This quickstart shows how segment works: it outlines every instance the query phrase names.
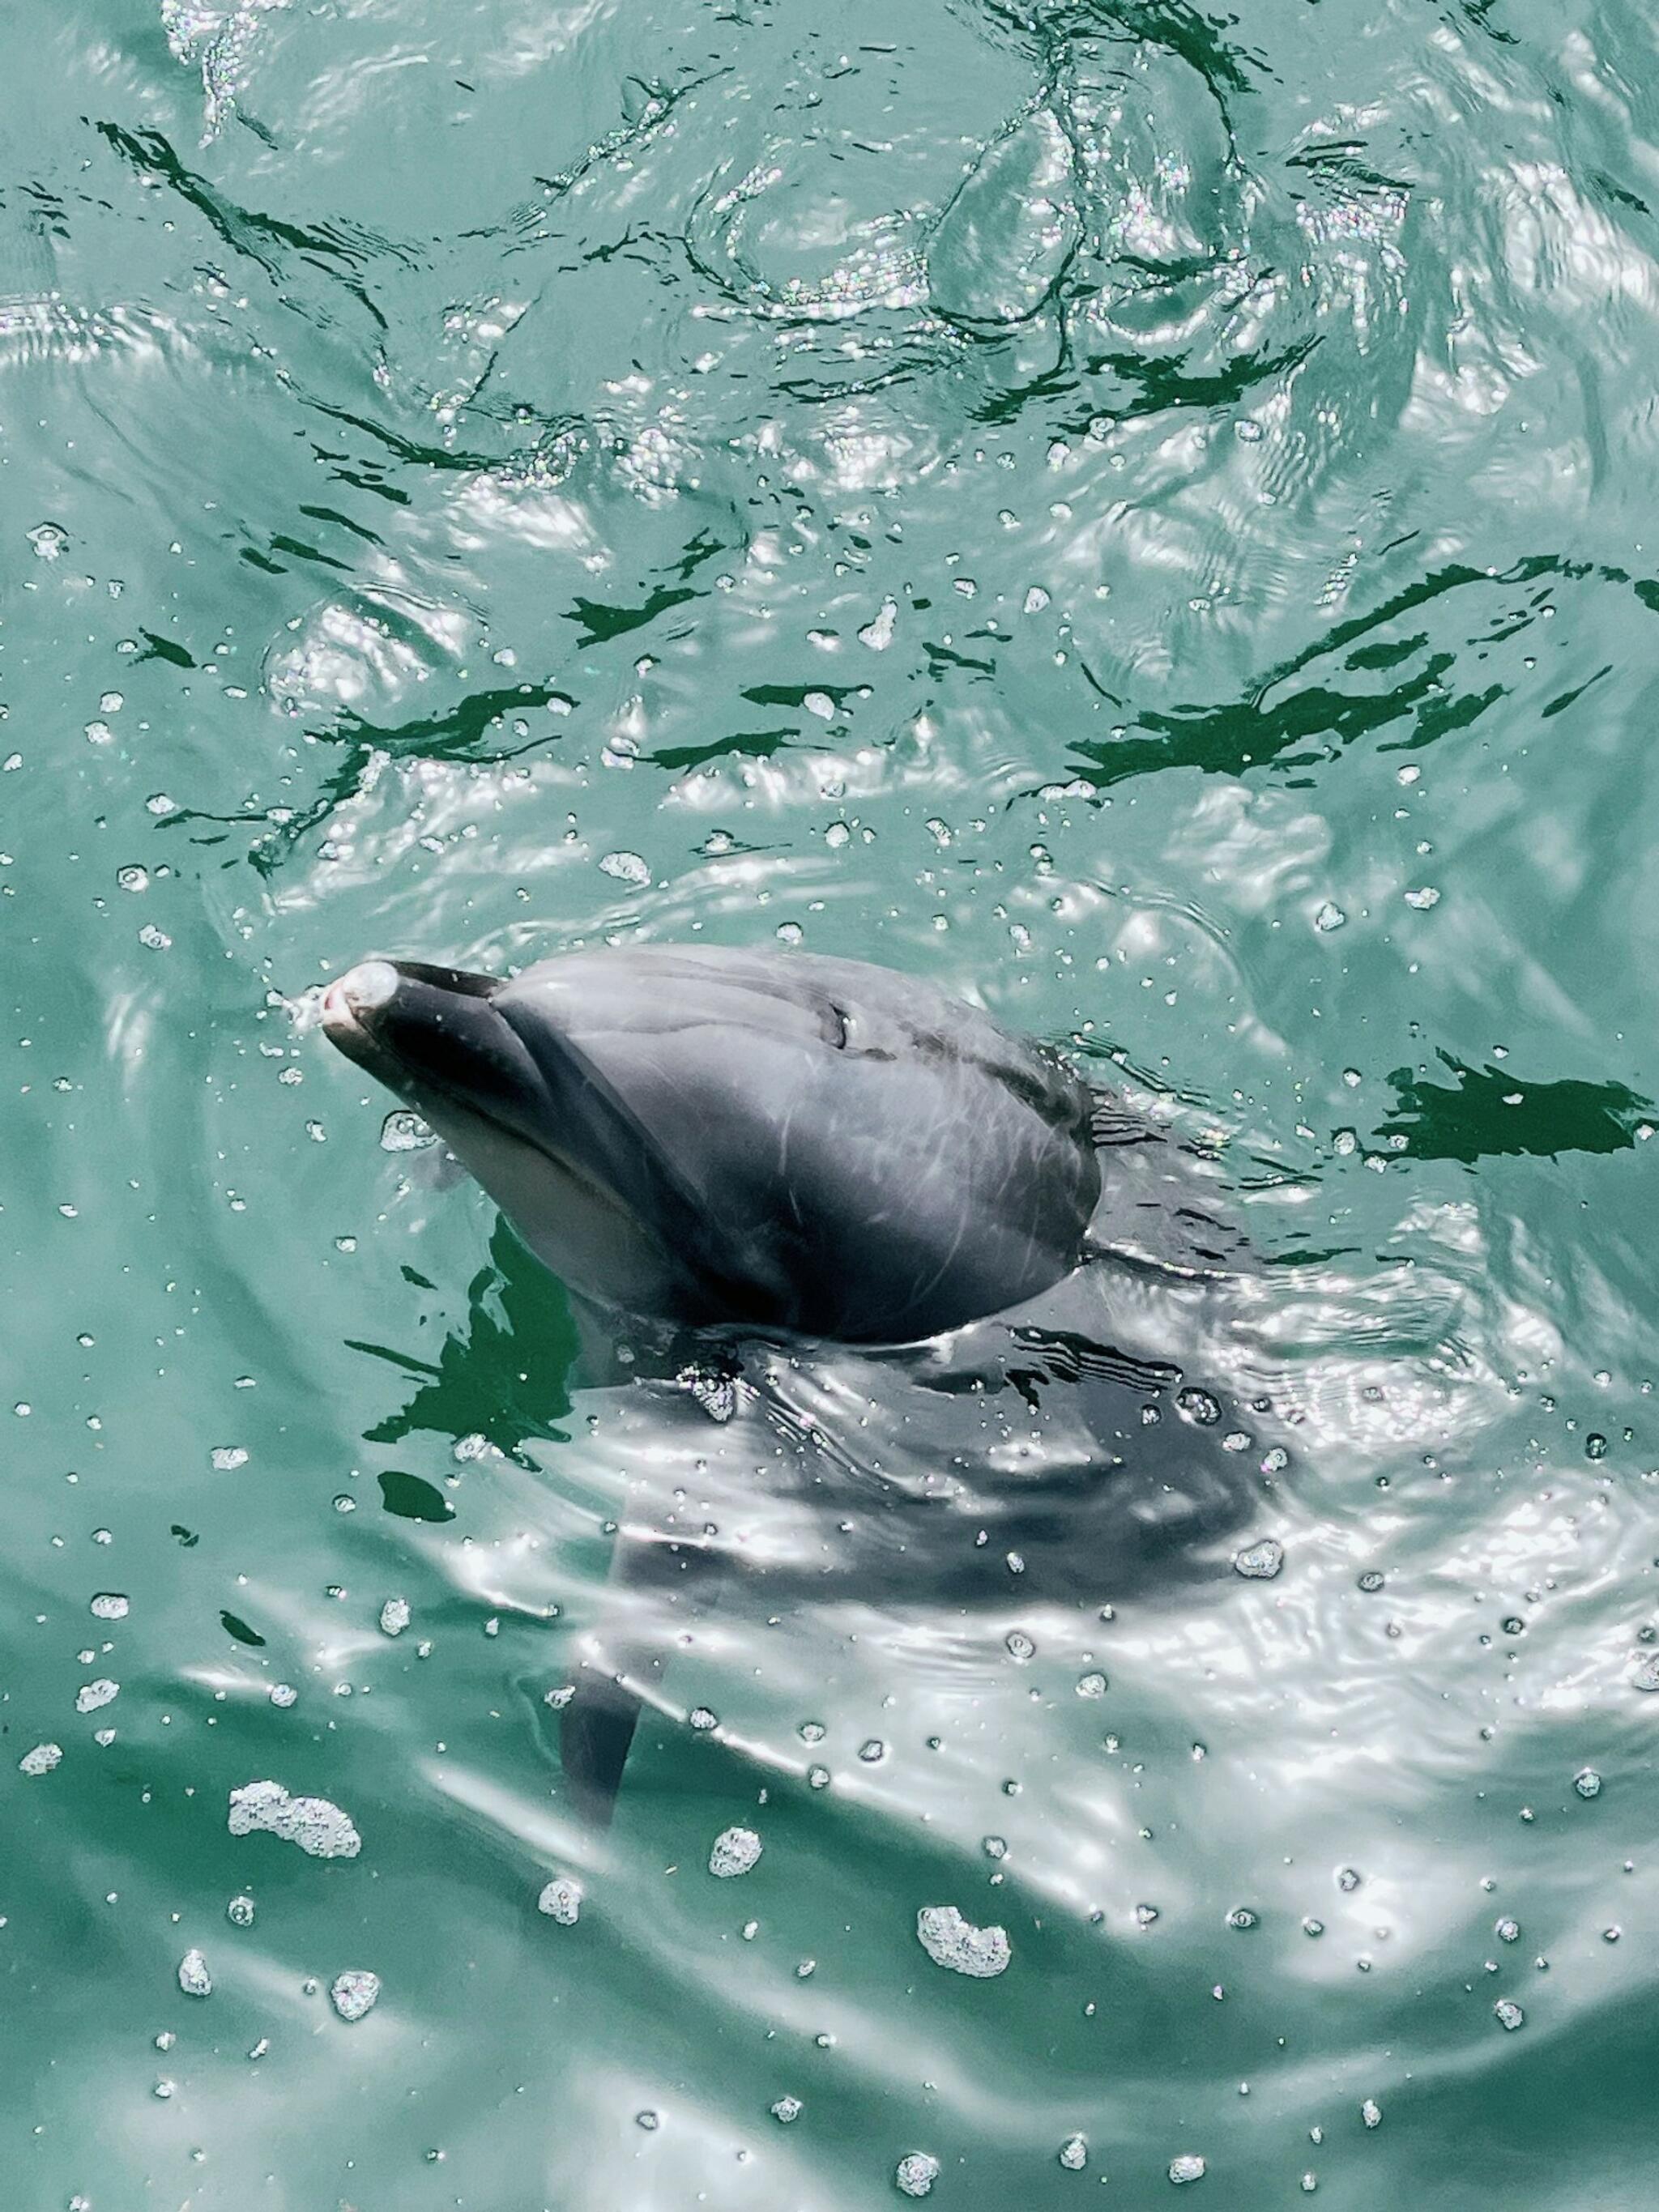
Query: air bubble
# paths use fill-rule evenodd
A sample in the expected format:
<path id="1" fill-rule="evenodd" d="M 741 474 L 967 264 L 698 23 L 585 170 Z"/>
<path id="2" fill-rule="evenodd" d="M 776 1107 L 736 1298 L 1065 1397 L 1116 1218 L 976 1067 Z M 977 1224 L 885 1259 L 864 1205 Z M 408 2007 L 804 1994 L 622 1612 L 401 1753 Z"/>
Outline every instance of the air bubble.
<path id="1" fill-rule="evenodd" d="M 582 1885 L 572 1877 L 559 1876 L 550 1880 L 544 1887 L 538 1897 L 538 1911 L 562 1926 L 572 1926 L 577 1923 L 583 1895 Z"/>
<path id="2" fill-rule="evenodd" d="M 344 2022 L 354 2023 L 362 2019 L 378 2002 L 381 1989 L 380 1978 L 369 1970 L 348 1970 L 339 1974 L 331 1985 L 330 1995 L 335 2011 Z"/>
<path id="3" fill-rule="evenodd" d="M 708 1870 L 717 1878 L 730 1879 L 747 1874 L 758 1861 L 763 1848 L 761 1838 L 751 1829 L 735 1826 L 724 1831 L 716 1839 L 711 1850 Z"/>
<path id="4" fill-rule="evenodd" d="M 382 1151 L 394 1154 L 425 1150 L 438 1141 L 435 1133 L 420 1115 L 406 1109 L 398 1109 L 388 1115 L 383 1122 L 379 1141 Z"/>
<path id="5" fill-rule="evenodd" d="M 615 879 L 638 888 L 648 886 L 651 881 L 651 872 L 648 865 L 641 856 L 630 851 L 616 851 L 602 856 L 599 863 L 599 870 Z"/>

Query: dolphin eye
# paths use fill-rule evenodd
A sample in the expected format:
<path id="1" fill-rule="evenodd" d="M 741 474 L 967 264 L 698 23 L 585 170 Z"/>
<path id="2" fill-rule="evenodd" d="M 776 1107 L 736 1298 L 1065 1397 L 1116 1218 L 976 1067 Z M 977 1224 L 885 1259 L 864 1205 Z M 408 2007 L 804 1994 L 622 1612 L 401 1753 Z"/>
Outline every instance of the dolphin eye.
<path id="1" fill-rule="evenodd" d="M 848 1042 L 851 1024 L 850 1018 L 841 1006 L 832 1000 L 825 1000 L 824 1041 L 835 1049 L 845 1049 Z"/>

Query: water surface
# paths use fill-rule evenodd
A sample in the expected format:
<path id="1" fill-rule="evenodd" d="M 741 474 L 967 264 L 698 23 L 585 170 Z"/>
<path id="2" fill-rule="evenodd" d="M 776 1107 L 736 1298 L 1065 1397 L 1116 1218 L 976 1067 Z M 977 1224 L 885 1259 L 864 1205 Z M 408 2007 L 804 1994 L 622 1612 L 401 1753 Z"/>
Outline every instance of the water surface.
<path id="1" fill-rule="evenodd" d="M 1196 2203 L 1607 2212 L 1650 2197 L 1656 1829 L 1654 1127 L 1659 671 L 1659 113 L 1651 22 L 1619 4 L 933 5 L 771 0 L 191 6 L 93 0 L 0 31 L 0 853 L 7 1522 L 0 1656 L 0 2057 L 9 2203 L 166 2212 L 864 2212 L 908 2184 L 963 2212 L 1156 2202 L 1200 2159 Z M 1053 1379 L 994 1437 L 965 1400 L 860 1359 L 758 1363 L 729 1423 L 684 1393 L 580 1364 L 571 1311 L 475 1194 L 380 1141 L 386 1106 L 289 1009 L 370 950 L 498 967 L 586 943 L 690 938 L 878 958 L 1064 1045 L 1194 1149 L 1255 1257 L 1223 1295 L 1156 1285 L 1115 1312 L 1117 1347 L 1216 1393 L 1239 1486 L 1201 1531 L 1204 1572 L 1125 1578 L 1112 1542 L 995 1534 L 966 1595 L 927 1545 L 883 1552 L 869 1498 L 1050 1463 L 1082 1382 Z M 775 1571 L 681 1613 L 610 1835 L 583 1830 L 561 1787 L 556 1699 L 606 1615 L 611 1523 L 646 1507 L 708 1516 Z M 1002 1972 L 953 1972 L 917 1940 L 922 1911 L 1005 1931 Z M 258 1781 L 328 1802 L 337 1820 L 234 1833 L 229 1794 Z M 732 1827 L 762 1840 L 749 1872 L 707 1871 Z M 367 1971 L 379 2002 L 349 2022 L 329 1991 Z M 1237 1575 L 1230 1553 L 1271 1540 L 1281 1571 Z"/>

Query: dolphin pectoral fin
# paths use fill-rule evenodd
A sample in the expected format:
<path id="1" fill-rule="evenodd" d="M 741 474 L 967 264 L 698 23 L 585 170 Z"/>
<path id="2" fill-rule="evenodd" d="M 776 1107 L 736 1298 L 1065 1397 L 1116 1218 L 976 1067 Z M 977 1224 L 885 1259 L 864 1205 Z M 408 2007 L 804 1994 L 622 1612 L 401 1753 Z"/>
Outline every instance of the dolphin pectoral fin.
<path id="1" fill-rule="evenodd" d="M 573 1804 L 592 1827 L 608 1828 L 643 1705 L 657 1702 L 667 1655 L 689 1619 L 706 1609 L 725 1579 L 726 1560 L 702 1543 L 623 1534 L 618 1536 L 608 1583 L 616 1626 L 584 1661 L 572 1696 L 562 1716 L 561 1761 Z"/>
<path id="2" fill-rule="evenodd" d="M 641 1711 L 641 1700 L 623 1681 L 597 1667 L 585 1666 L 562 1717 L 561 1761 L 572 1806 L 587 1825 L 600 1831 L 610 1827 L 622 1778 Z"/>

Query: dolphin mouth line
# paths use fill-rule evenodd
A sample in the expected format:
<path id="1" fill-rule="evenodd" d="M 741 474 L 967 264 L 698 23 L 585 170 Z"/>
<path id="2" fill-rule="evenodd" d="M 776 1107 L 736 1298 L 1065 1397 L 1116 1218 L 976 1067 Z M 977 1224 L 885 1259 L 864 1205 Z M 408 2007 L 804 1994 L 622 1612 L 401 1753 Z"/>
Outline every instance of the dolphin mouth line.
<path id="1" fill-rule="evenodd" d="M 428 1097 L 448 1104 L 483 1122 L 502 1137 L 538 1154 L 552 1168 L 599 1201 L 615 1206 L 623 1205 L 616 1193 L 556 1147 L 539 1132 L 529 1130 L 502 1115 L 490 1101 L 468 1091 L 440 1073 L 414 1069 L 362 1019 L 354 1000 L 362 989 L 362 979 L 378 969 L 385 972 L 385 987 L 375 977 L 370 983 L 369 1005 L 385 1004 L 395 990 L 400 974 L 391 961 L 362 963 L 331 983 L 322 995 L 320 1024 L 337 1048 L 409 1103 L 431 1125 L 425 1107 Z M 516 1036 L 510 1019 L 496 1009 L 496 1018 Z"/>
<path id="2" fill-rule="evenodd" d="M 349 976 L 337 977 L 327 986 L 321 997 L 319 1019 L 325 1033 L 331 1036 L 339 1030 L 345 1030 L 369 1042 L 368 1033 L 355 1012 L 346 989 Z"/>
<path id="3" fill-rule="evenodd" d="M 412 1093 L 414 1110 L 422 1110 L 425 1095 L 434 1097 L 485 1122 L 500 1133 L 538 1151 L 563 1171 L 572 1172 L 568 1163 L 551 1151 L 538 1138 L 513 1126 L 491 1109 L 490 1103 L 466 1091 L 439 1073 L 415 1069 L 364 1022 L 354 1000 L 354 982 L 368 968 L 384 967 L 395 978 L 398 973 L 389 962 L 364 963 L 331 982 L 322 996 L 319 1021 L 325 1033 L 345 1055 L 399 1095 Z"/>

